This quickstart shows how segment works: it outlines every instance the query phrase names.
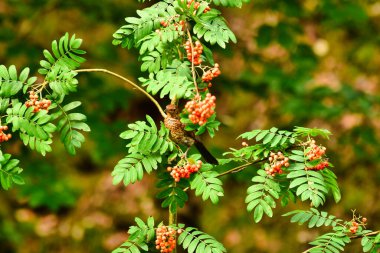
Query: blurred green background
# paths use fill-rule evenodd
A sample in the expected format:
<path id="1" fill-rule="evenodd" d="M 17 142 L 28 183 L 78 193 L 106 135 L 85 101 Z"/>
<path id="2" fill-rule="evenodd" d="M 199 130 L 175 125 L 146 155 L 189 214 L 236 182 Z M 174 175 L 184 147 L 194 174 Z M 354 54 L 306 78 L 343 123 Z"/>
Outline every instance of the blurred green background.
<path id="1" fill-rule="evenodd" d="M 335 204 L 331 198 L 322 209 L 342 218 L 351 219 L 353 209 L 367 217 L 370 229 L 380 229 L 380 165 L 380 109 L 379 105 L 380 29 L 380 2 L 367 0 L 340 1 L 336 0 L 256 0 L 239 9 L 221 9 L 230 26 L 237 36 L 239 42 L 223 50 L 214 47 L 216 61 L 220 63 L 222 74 L 215 82 L 213 91 L 217 96 L 217 114 L 223 124 L 215 138 L 205 140 L 214 154 L 220 155 L 230 147 L 241 147 L 241 141 L 234 139 L 242 132 L 258 128 L 267 129 L 273 126 L 288 129 L 298 126 L 325 128 L 334 133 L 330 141 L 321 140 L 338 176 L 343 197 L 340 203 Z M 25 185 L 0 194 L 0 253 L 45 252 L 110 252 L 127 238 L 127 230 L 136 215 L 144 219 L 151 214 L 158 220 L 167 220 L 167 213 L 153 197 L 156 193 L 154 176 L 145 177 L 143 181 L 129 187 L 113 186 L 110 174 L 116 162 L 126 154 L 125 143 L 118 136 L 130 122 L 144 119 L 147 113 L 159 120 L 159 114 L 150 101 L 134 90 L 125 88 L 119 80 L 101 74 L 83 73 L 80 77 L 79 91 L 71 97 L 82 100 L 84 105 L 82 109 L 88 116 L 88 122 L 92 129 L 84 146 L 75 157 L 69 156 L 58 141 L 53 147 L 54 152 L 44 157 L 27 150 L 20 141 L 14 140 L 2 148 L 20 158 L 26 181 Z M 43 49 L 50 48 L 50 42 L 68 32 L 84 39 L 83 47 L 87 52 L 84 68 L 107 68 L 135 80 L 141 75 L 135 51 L 127 51 L 111 45 L 113 31 L 122 25 L 125 17 L 134 16 L 137 9 L 147 5 L 130 0 L 0 0 L 0 64 L 15 65 L 19 68 L 29 66 L 36 74 Z M 307 204 L 300 203 L 276 209 L 274 218 L 265 217 L 260 224 L 254 224 L 252 217 L 245 210 L 244 197 L 254 171 L 248 169 L 244 172 L 224 179 L 226 195 L 218 206 L 203 202 L 192 194 L 186 208 L 180 210 L 179 221 L 199 228 L 213 235 L 227 247 L 229 252 L 300 252 L 306 249 L 306 244 L 325 230 L 311 230 L 289 223 L 289 219 L 280 215 L 296 208 L 308 208 Z M 345 251 L 360 252 L 360 241 L 356 241 Z"/>

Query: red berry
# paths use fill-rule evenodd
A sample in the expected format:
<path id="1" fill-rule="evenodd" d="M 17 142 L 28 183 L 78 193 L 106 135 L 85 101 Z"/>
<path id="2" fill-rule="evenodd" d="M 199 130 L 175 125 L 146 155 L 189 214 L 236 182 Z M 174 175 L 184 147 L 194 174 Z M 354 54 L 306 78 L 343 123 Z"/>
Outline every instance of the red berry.
<path id="1" fill-rule="evenodd" d="M 189 178 L 192 173 L 197 172 L 200 168 L 202 164 L 202 162 L 201 161 L 197 161 L 195 165 L 194 163 L 193 165 L 188 163 L 183 166 L 174 166 L 173 168 L 169 167 L 168 168 L 168 169 L 171 168 L 171 170 L 170 174 L 176 182 L 179 182 L 181 178 Z"/>
<path id="2" fill-rule="evenodd" d="M 203 47 L 199 41 L 196 41 L 194 46 L 193 44 L 193 50 L 191 50 L 191 44 L 190 40 L 188 40 L 185 45 L 185 48 L 187 53 L 187 57 L 189 61 L 194 63 L 194 65 L 199 65 L 202 61 L 202 59 L 200 57 L 203 51 Z"/>
<path id="3" fill-rule="evenodd" d="M 288 161 L 290 160 L 281 153 L 283 152 L 277 152 L 276 154 L 272 152 L 271 151 L 269 158 L 268 158 L 270 165 L 270 167 L 268 167 L 265 169 L 268 175 L 274 176 L 277 174 L 281 174 L 283 173 L 282 166 L 287 167 L 290 165 Z"/>
<path id="4" fill-rule="evenodd" d="M 175 239 L 176 233 L 177 231 L 169 227 L 169 228 L 165 226 L 162 226 L 156 229 L 156 238 L 157 238 L 155 242 L 156 246 L 156 249 L 163 253 L 168 251 L 168 253 L 172 252 L 176 245 L 176 241 Z"/>
<path id="5" fill-rule="evenodd" d="M 209 117 L 210 118 L 214 112 L 215 102 L 215 96 L 211 96 L 211 95 L 212 94 L 208 93 L 203 101 L 199 96 L 195 96 L 192 100 L 187 102 L 185 106 L 185 109 L 190 113 L 189 118 L 192 122 L 192 123 L 202 125 L 206 123 Z"/>

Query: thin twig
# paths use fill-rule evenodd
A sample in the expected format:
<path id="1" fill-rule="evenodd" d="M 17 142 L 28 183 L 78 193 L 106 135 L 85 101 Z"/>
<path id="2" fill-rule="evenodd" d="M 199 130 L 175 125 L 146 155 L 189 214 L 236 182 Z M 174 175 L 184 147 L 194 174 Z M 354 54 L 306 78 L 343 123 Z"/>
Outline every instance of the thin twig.
<path id="1" fill-rule="evenodd" d="M 256 160 L 252 162 L 247 163 L 234 168 L 228 171 L 222 173 L 217 176 L 218 177 L 220 177 L 228 174 L 235 173 L 239 172 L 243 170 L 247 167 L 251 165 L 259 163 L 264 161 L 268 159 L 268 157 L 266 157 L 260 160 Z M 293 145 L 289 147 L 284 150 L 289 150 L 293 148 L 298 147 L 298 145 Z"/>
<path id="2" fill-rule="evenodd" d="M 187 29 L 187 34 L 189 38 L 191 50 L 191 70 L 194 84 L 196 89 L 197 95 L 199 95 L 198 85 L 197 85 L 195 72 L 194 61 L 194 47 L 191 36 L 189 29 Z"/>
<path id="3" fill-rule="evenodd" d="M 380 230 L 378 231 L 374 231 L 366 234 L 360 235 L 354 235 L 349 238 L 351 239 L 355 239 L 362 238 L 366 236 L 370 236 L 380 234 Z"/>
<path id="4" fill-rule="evenodd" d="M 101 72 L 109 74 L 114 76 L 126 82 L 143 93 L 145 95 L 155 104 L 159 111 L 161 115 L 165 118 L 166 118 L 166 115 L 164 111 L 157 101 L 152 96 L 139 86 L 132 81 L 118 74 L 113 72 L 106 69 L 79 69 L 74 71 L 79 72 Z"/>
<path id="5" fill-rule="evenodd" d="M 264 159 L 258 160 L 244 164 L 229 170 L 219 174 L 215 177 L 220 177 L 228 174 L 235 173 L 239 172 L 243 170 L 247 167 L 251 165 L 252 165 L 262 162 L 266 160 L 266 158 L 262 158 Z"/>
<path id="6" fill-rule="evenodd" d="M 366 236 L 370 236 L 380 234 L 380 231 L 372 231 L 374 232 L 370 232 L 366 234 L 360 235 L 355 235 L 348 237 L 351 239 L 357 239 L 362 238 Z M 319 248 L 322 246 L 315 246 L 313 247 L 308 249 L 302 252 L 303 253 L 309 253 L 311 249 Z"/>

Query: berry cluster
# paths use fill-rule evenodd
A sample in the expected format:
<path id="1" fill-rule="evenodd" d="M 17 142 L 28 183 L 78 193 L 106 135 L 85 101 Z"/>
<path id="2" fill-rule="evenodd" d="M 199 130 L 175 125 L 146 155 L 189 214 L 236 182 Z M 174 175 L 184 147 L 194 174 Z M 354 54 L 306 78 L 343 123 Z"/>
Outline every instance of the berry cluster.
<path id="1" fill-rule="evenodd" d="M 181 30 L 179 31 L 184 31 L 185 29 L 185 22 L 184 20 L 180 20 L 178 23 L 174 23 L 175 30 L 177 31 Z M 170 21 L 167 21 L 163 20 L 160 23 L 163 27 L 167 27 L 170 23 Z"/>
<path id="2" fill-rule="evenodd" d="M 326 161 L 322 161 L 322 162 L 315 166 L 316 167 L 311 168 L 307 168 L 307 170 L 313 170 L 317 171 L 322 170 L 328 167 L 329 165 L 330 164 Z"/>
<path id="3" fill-rule="evenodd" d="M 362 217 L 360 220 L 360 217 L 355 217 L 355 215 L 351 222 L 351 226 L 349 230 L 350 230 L 351 233 L 355 234 L 360 226 L 365 226 L 367 221 L 367 218 L 366 217 Z"/>
<path id="4" fill-rule="evenodd" d="M 194 5 L 194 10 L 195 10 L 193 14 L 194 15 L 196 14 L 196 10 L 198 10 L 200 6 L 200 3 L 199 2 L 195 2 Z M 187 0 L 187 7 L 190 8 L 192 3 L 195 1 L 193 0 Z M 208 6 L 204 9 L 203 13 L 206 13 L 212 9 Z"/>
<path id="5" fill-rule="evenodd" d="M 156 248 L 158 251 L 159 249 L 161 253 L 169 253 L 173 251 L 176 245 L 176 230 L 170 227 L 169 227 L 162 225 L 156 229 L 156 242 L 155 240 Z"/>
<path id="6" fill-rule="evenodd" d="M 215 103 L 216 97 L 211 95 L 210 93 L 207 93 L 206 97 L 204 100 L 200 100 L 200 96 L 196 95 L 193 100 L 187 102 L 185 106 L 185 109 L 190 113 L 189 118 L 192 122 L 192 123 L 202 125 L 206 123 L 208 119 L 209 118 L 213 115 L 216 104 Z"/>
<path id="7" fill-rule="evenodd" d="M 273 176 L 274 176 L 277 174 L 282 174 L 283 172 L 282 167 L 289 167 L 289 158 L 284 156 L 282 152 L 279 152 L 275 153 L 271 152 L 269 157 L 270 167 L 265 169 L 267 174 Z"/>
<path id="8" fill-rule="evenodd" d="M 181 178 L 189 178 L 192 173 L 196 172 L 200 169 L 202 165 L 202 161 L 198 160 L 195 164 L 192 164 L 188 163 L 183 166 L 177 166 L 179 165 L 172 167 L 168 167 L 167 170 L 176 182 L 179 182 Z"/>
<path id="9" fill-rule="evenodd" d="M 326 150 L 326 148 L 325 147 L 316 145 L 316 144 L 315 140 L 311 140 L 309 145 L 310 149 L 310 151 L 306 154 L 310 161 L 315 160 L 320 158 L 325 154 Z"/>
<path id="10" fill-rule="evenodd" d="M 25 102 L 26 107 L 34 107 L 33 112 L 38 112 L 41 110 L 48 110 L 51 104 L 51 101 L 46 99 L 38 100 L 38 96 L 34 91 L 30 91 L 29 94 L 29 100 Z"/>
<path id="11" fill-rule="evenodd" d="M 203 73 L 202 77 L 202 81 L 205 82 L 209 82 L 214 78 L 220 75 L 221 73 L 220 69 L 219 68 L 219 64 L 217 63 L 215 63 L 214 67 Z M 211 85 L 211 83 L 209 83 L 209 88 Z"/>
<path id="12" fill-rule="evenodd" d="M 324 154 L 325 156 L 326 148 L 323 146 L 318 146 L 315 141 L 316 140 L 311 140 L 309 143 L 309 150 L 306 155 L 310 161 L 321 159 Z M 312 168 L 306 168 L 306 170 L 313 170 L 317 171 L 322 170 L 328 167 L 329 165 L 328 161 L 326 160 L 324 160 Z"/>
<path id="13" fill-rule="evenodd" d="M 6 134 L 2 131 L 6 131 L 8 130 L 8 126 L 0 126 L 0 143 L 3 142 L 7 141 L 13 136 L 10 134 Z"/>
<path id="14" fill-rule="evenodd" d="M 196 65 L 202 64 L 200 63 L 202 62 L 201 55 L 203 51 L 203 47 L 202 44 L 198 41 L 196 41 L 192 51 L 191 41 L 189 39 L 185 44 L 185 48 L 187 55 L 188 60 L 191 62 L 194 61 L 192 62 Z"/>
<path id="15" fill-rule="evenodd" d="M 350 232 L 354 234 L 355 233 L 356 233 L 359 226 L 360 225 L 356 222 L 354 221 L 353 220 L 352 225 L 350 228 Z"/>

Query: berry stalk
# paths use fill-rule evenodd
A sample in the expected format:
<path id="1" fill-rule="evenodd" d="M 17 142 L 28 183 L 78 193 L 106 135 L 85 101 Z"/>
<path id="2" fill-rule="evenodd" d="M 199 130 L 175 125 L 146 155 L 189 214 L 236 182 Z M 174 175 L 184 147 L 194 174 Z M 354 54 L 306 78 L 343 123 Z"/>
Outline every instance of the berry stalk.
<path id="1" fill-rule="evenodd" d="M 189 38 L 191 53 L 191 69 L 193 80 L 196 90 L 197 95 L 199 95 L 199 91 L 198 86 L 196 80 L 196 76 L 194 64 L 194 47 L 191 36 L 190 32 L 187 28 L 187 34 Z"/>
<path id="2" fill-rule="evenodd" d="M 172 213 L 169 207 L 169 226 L 171 225 L 175 225 L 176 227 L 177 223 L 177 211 L 173 212 Z M 177 247 L 176 249 L 177 244 L 175 243 L 173 248 L 171 252 L 172 253 L 176 253 L 177 251 Z M 176 240 L 176 235 L 174 235 L 174 239 Z"/>

